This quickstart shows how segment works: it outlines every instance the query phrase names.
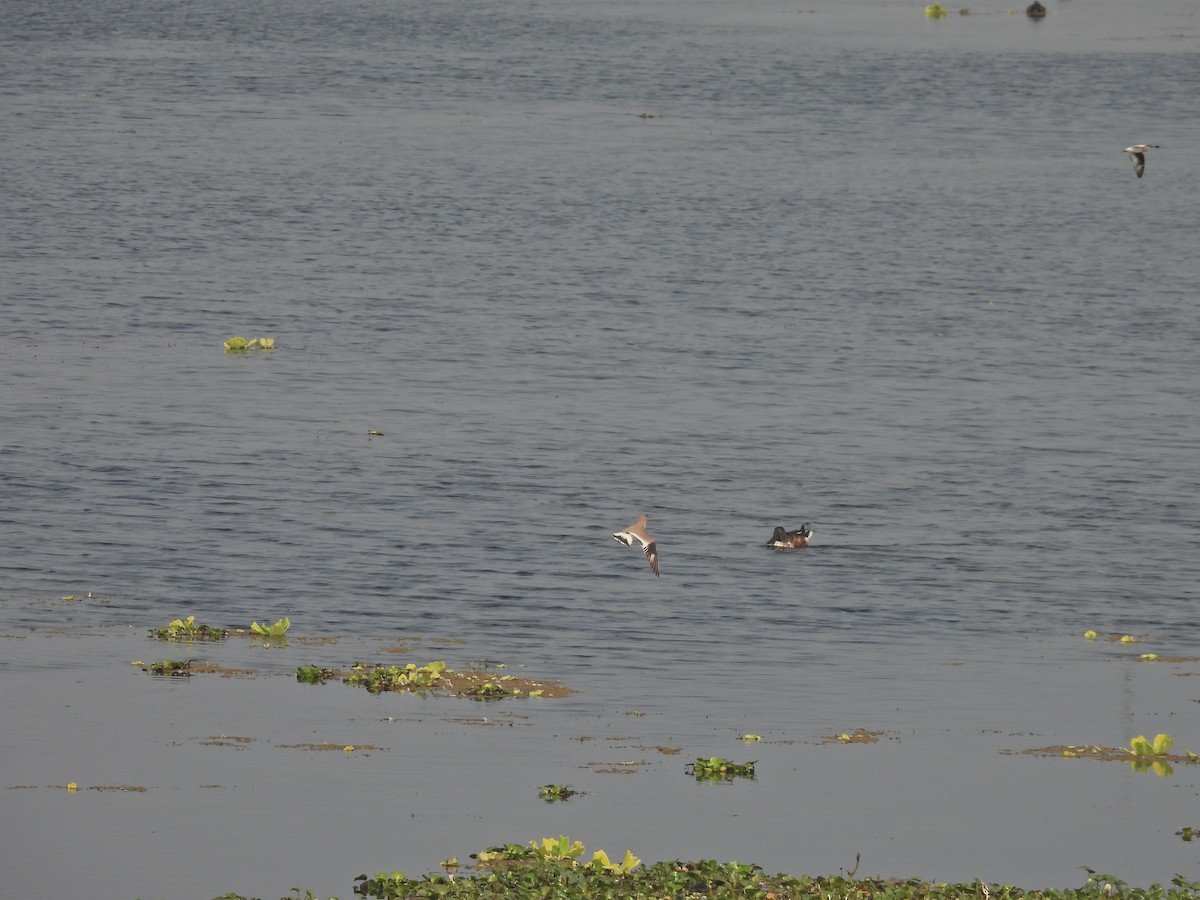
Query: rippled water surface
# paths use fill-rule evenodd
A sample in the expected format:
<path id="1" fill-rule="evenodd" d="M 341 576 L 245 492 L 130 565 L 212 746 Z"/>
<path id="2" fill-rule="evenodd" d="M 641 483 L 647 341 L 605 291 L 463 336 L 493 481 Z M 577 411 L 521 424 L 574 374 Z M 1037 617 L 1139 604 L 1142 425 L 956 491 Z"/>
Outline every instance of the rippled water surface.
<path id="1" fill-rule="evenodd" d="M 524 737 L 464 728 L 472 770 L 496 773 L 447 807 L 475 817 L 423 813 L 421 846 L 392 843 L 354 868 L 425 870 L 447 855 L 564 830 L 610 852 L 751 859 L 775 870 L 833 872 L 861 849 L 870 872 L 1073 886 L 1085 864 L 1143 882 L 1200 873 L 1195 851 L 1172 833 L 1195 820 L 1197 776 L 1189 766 L 1164 779 L 1111 764 L 1006 758 L 996 751 L 1060 743 L 1118 743 L 1159 730 L 1200 751 L 1191 663 L 1142 665 L 1137 648 L 1082 641 L 1082 630 L 1143 635 L 1151 651 L 1183 657 L 1196 652 L 1200 465 L 1196 188 L 1200 161 L 1200 10 L 1191 0 L 1148 4 L 1054 0 L 1043 22 L 990 7 L 932 22 L 911 2 L 355 2 L 40 4 L 3 0 L 0 46 L 4 213 L 0 222 L 0 621 L 11 640 L 0 666 L 7 719 L 62 705 L 85 671 L 162 653 L 141 641 L 62 659 L 17 639 L 31 626 L 148 628 L 183 614 L 225 626 L 290 615 L 295 631 L 361 640 L 399 634 L 462 639 L 441 654 L 526 664 L 577 689 L 570 700 L 539 705 Z M 555 738 L 592 730 L 684 746 L 684 755 L 746 756 L 741 731 L 797 742 L 762 745 L 758 784 L 724 789 L 719 814 L 703 795 L 668 790 L 683 774 L 598 778 L 567 814 L 527 802 L 538 784 L 588 778 Z M 149 882 L 142 895 L 182 896 L 306 885 L 348 894 L 344 843 L 313 850 L 293 812 L 255 834 L 303 853 L 282 873 L 235 854 L 245 835 L 203 831 L 192 852 L 229 861 L 220 881 Z M 32 840 L 58 816 L 36 792 L 0 813 L 5 874 L 34 897 L 50 863 Z M 320 814 L 410 818 L 404 800 L 376 808 L 404 776 L 443 790 L 462 769 L 402 770 L 394 752 L 371 771 L 380 784 L 324 790 Z M 2 756 L 4 786 L 65 780 L 40 757 L 50 734 L 30 725 Z M 662 578 L 608 536 L 643 512 L 660 544 Z M 809 550 L 774 554 L 763 546 L 774 525 L 816 529 Z M 816 740 L 858 726 L 887 732 L 879 746 L 828 749 Z M 275 351 L 227 356 L 221 342 L 235 334 L 276 337 Z M 96 882 L 64 865 L 50 881 L 55 896 Z M 1156 143 L 1139 180 L 1121 148 Z M 201 821 L 229 818 L 229 797 L 205 800 Z M 59 606 L 32 601 L 89 592 L 107 601 Z M 85 729 L 59 762 L 68 768 L 97 735 Z M 188 686 L 198 711 L 219 699 Z M 313 659 L 294 647 L 279 668 Z"/>

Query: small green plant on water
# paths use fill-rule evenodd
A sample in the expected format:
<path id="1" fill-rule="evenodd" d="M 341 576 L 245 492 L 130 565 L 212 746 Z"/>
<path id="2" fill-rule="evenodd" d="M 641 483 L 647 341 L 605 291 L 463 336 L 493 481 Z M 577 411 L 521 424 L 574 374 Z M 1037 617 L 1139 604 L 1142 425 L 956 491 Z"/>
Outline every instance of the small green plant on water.
<path id="1" fill-rule="evenodd" d="M 480 701 L 491 700 L 498 700 L 509 694 L 497 680 L 490 680 L 476 685 L 467 692 L 467 696 Z"/>
<path id="2" fill-rule="evenodd" d="M 145 666 L 143 670 L 148 672 L 153 675 L 166 676 L 189 677 L 191 660 L 163 660 Z"/>
<path id="3" fill-rule="evenodd" d="M 268 350 L 274 350 L 275 338 L 260 338 L 248 339 L 240 336 L 236 336 L 229 339 L 224 342 L 224 348 L 226 352 L 244 352 L 257 349 Z"/>
<path id="4" fill-rule="evenodd" d="M 290 625 L 290 620 L 287 616 L 270 626 L 261 625 L 256 621 L 252 622 L 251 627 L 251 632 L 256 635 L 277 640 L 284 637 Z"/>
<path id="5" fill-rule="evenodd" d="M 312 665 L 298 666 L 296 678 L 299 683 L 320 684 L 337 676 L 333 670 Z"/>
<path id="6" fill-rule="evenodd" d="M 1200 833 L 1200 829 L 1195 829 L 1190 826 L 1186 826 L 1179 831 L 1175 832 L 1176 835 L 1180 836 L 1183 841 L 1188 842 L 1192 842 L 1196 835 Z"/>
<path id="7" fill-rule="evenodd" d="M 697 781 L 707 781 L 713 783 L 731 782 L 735 777 L 755 778 L 755 760 L 740 765 L 722 757 L 712 757 L 710 758 L 697 758 L 695 762 L 688 764 L 686 768 L 689 774 L 693 775 Z"/>
<path id="8" fill-rule="evenodd" d="M 369 692 L 376 693 L 387 691 L 404 691 L 432 687 L 437 683 L 446 667 L 445 661 L 434 661 L 419 667 L 411 662 L 404 667 L 394 666 L 380 666 L 357 672 L 344 679 L 347 684 L 365 687 Z M 361 664 L 356 663 L 355 668 L 360 670 Z"/>
<path id="9" fill-rule="evenodd" d="M 227 635 L 227 631 L 196 623 L 195 616 L 191 615 L 184 619 L 175 619 L 166 628 L 150 629 L 151 636 L 161 640 L 188 641 L 203 640 L 208 641 L 224 639 Z"/>
<path id="10" fill-rule="evenodd" d="M 1167 734 L 1161 733 L 1156 735 L 1153 742 L 1148 741 L 1144 735 L 1140 735 L 1131 740 L 1128 751 L 1131 755 L 1139 757 L 1158 756 L 1165 755 L 1174 744 L 1173 738 Z"/>
<path id="11" fill-rule="evenodd" d="M 548 802 L 565 801 L 573 797 L 578 795 L 579 792 L 573 789 L 571 785 L 563 785 L 549 784 L 540 788 L 538 792 L 540 798 Z"/>
<path id="12" fill-rule="evenodd" d="M 941 4 L 937 2 L 926 6 L 924 10 L 925 16 L 932 19 L 938 19 L 947 15 L 949 10 Z"/>
<path id="13" fill-rule="evenodd" d="M 1141 734 L 1132 740 L 1127 751 L 1134 758 L 1130 760 L 1131 769 L 1136 772 L 1153 771 L 1158 777 L 1167 777 L 1173 774 L 1173 768 L 1168 760 L 1162 758 L 1168 753 L 1174 742 L 1170 735 L 1159 733 L 1151 743 Z"/>

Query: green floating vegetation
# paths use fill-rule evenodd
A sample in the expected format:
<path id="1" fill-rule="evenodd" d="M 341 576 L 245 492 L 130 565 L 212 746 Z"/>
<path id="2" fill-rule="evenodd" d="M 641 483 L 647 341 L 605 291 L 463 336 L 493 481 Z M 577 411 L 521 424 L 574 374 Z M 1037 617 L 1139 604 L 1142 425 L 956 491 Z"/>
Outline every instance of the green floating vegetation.
<path id="1" fill-rule="evenodd" d="M 296 680 L 301 683 L 318 684 L 324 683 L 337 677 L 338 673 L 333 670 L 313 665 L 297 666 Z"/>
<path id="2" fill-rule="evenodd" d="M 552 802 L 565 801 L 580 794 L 570 785 L 563 785 L 549 784 L 540 788 L 538 792 L 540 798 L 548 802 Z"/>
<path id="3" fill-rule="evenodd" d="M 1168 753 L 1175 741 L 1169 734 L 1159 733 L 1152 743 L 1146 739 L 1144 735 L 1139 735 L 1131 740 L 1129 751 L 1131 755 L 1138 757 L 1147 757 L 1162 756 Z"/>
<path id="4" fill-rule="evenodd" d="M 290 625 L 290 620 L 287 616 L 270 626 L 261 625 L 256 621 L 252 622 L 250 631 L 256 635 L 275 640 L 279 640 L 283 639 Z"/>
<path id="5" fill-rule="evenodd" d="M 1019 751 L 1022 755 L 1126 761 L 1135 772 L 1152 771 L 1160 777 L 1170 776 L 1175 771 L 1170 763 L 1200 764 L 1200 756 L 1190 750 L 1178 755 L 1169 752 L 1175 741 L 1170 735 L 1159 733 L 1152 742 L 1140 735 L 1132 739 L 1129 747 L 1103 747 L 1096 745 L 1058 745 Z M 1010 754 L 1015 751 L 1000 751 Z"/>
<path id="6" fill-rule="evenodd" d="M 143 670 L 153 675 L 163 676 L 190 677 L 191 660 L 164 660 L 143 666 Z"/>
<path id="7" fill-rule="evenodd" d="M 535 682 L 512 675 L 497 675 L 478 671 L 460 672 L 448 669 L 445 662 L 439 660 L 420 666 L 410 663 L 405 666 L 385 665 L 370 666 L 362 662 L 354 663 L 351 674 L 343 680 L 348 684 L 363 687 L 372 693 L 395 692 L 423 693 L 430 690 L 480 701 L 502 700 L 508 698 L 534 698 L 546 696 L 565 696 L 570 691 L 552 683 Z"/>
<path id="8" fill-rule="evenodd" d="M 926 882 L 915 879 L 860 878 L 849 875 L 815 877 L 766 874 L 759 866 L 712 860 L 694 862 L 666 861 L 644 866 L 629 852 L 621 863 L 613 863 L 599 850 L 590 863 L 580 862 L 584 845 L 561 838 L 542 840 L 549 847 L 507 845 L 477 854 L 477 876 L 433 874 L 409 879 L 402 871 L 357 877 L 356 894 L 380 900 L 407 898 L 510 898 L 514 900 L 596 898 L 770 898 L 774 900 L 958 900 L 985 897 L 1022 900 L 1196 900 L 1200 884 L 1176 875 L 1169 887 L 1129 888 L 1122 880 L 1086 868 L 1088 881 L 1079 889 L 1024 890 L 1015 886 L 979 882 L 954 884 Z"/>
<path id="9" fill-rule="evenodd" d="M 273 350 L 275 345 L 275 338 L 259 338 L 249 339 L 239 336 L 235 336 L 224 342 L 224 348 L 227 353 L 244 352 L 257 349 L 268 350 Z"/>
<path id="10" fill-rule="evenodd" d="M 1184 842 L 1192 842 L 1198 833 L 1200 835 L 1200 829 L 1195 829 L 1191 826 L 1187 826 L 1174 833 L 1179 836 Z"/>
<path id="11" fill-rule="evenodd" d="M 184 619 L 175 619 L 166 628 L 150 629 L 150 636 L 161 640 L 184 641 L 214 641 L 224 639 L 229 634 L 226 630 L 195 623 L 196 616 L 192 615 Z"/>
<path id="12" fill-rule="evenodd" d="M 353 668 L 358 671 L 344 679 L 345 683 L 366 688 L 370 693 L 379 693 L 385 691 L 407 691 L 432 687 L 437 684 L 446 668 L 445 661 L 434 661 L 419 667 L 412 663 L 402 667 L 377 665 L 368 669 L 363 663 L 356 663 Z"/>
<path id="13" fill-rule="evenodd" d="M 755 778 L 755 760 L 740 765 L 722 757 L 712 757 L 710 758 L 697 758 L 695 762 L 688 764 L 686 770 L 695 777 L 696 781 L 707 781 L 711 783 L 731 782 L 735 777 Z"/>
<path id="14" fill-rule="evenodd" d="M 491 679 L 481 682 L 467 689 L 464 696 L 481 701 L 498 700 L 510 695 L 510 693 L 499 680 Z"/>
<path id="15" fill-rule="evenodd" d="M 1161 733 L 1156 735 L 1153 742 L 1148 741 L 1143 734 L 1132 739 L 1128 751 L 1133 758 L 1130 762 L 1131 768 L 1136 772 L 1151 770 L 1162 778 L 1174 773 L 1169 761 L 1171 757 L 1169 752 L 1175 741 L 1169 734 Z M 1184 760 L 1193 761 L 1199 759 L 1195 753 L 1187 750 Z"/>
<path id="16" fill-rule="evenodd" d="M 562 864 L 569 868 L 582 868 L 597 872 L 625 875 L 641 865 L 641 860 L 628 850 L 621 862 L 613 862 L 603 850 L 594 851 L 591 861 L 584 863 L 581 858 L 586 851 L 581 841 L 572 841 L 563 834 L 555 838 L 546 837 L 538 841 L 530 841 L 528 846 L 510 844 L 494 847 L 475 855 L 477 866 L 482 870 L 501 870 L 509 868 L 508 863 L 530 864 L 548 862 Z"/>

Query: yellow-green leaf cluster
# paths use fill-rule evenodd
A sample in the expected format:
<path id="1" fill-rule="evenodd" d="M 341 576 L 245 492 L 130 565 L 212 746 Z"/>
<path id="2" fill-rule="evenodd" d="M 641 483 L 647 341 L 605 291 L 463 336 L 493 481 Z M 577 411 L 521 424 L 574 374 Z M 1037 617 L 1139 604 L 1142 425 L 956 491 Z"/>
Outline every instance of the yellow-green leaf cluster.
<path id="1" fill-rule="evenodd" d="M 284 636 L 290 626 L 290 618 L 285 617 L 271 626 L 261 625 L 256 621 L 252 622 L 251 628 L 251 632 L 260 636 L 272 638 L 280 638 Z"/>
<path id="2" fill-rule="evenodd" d="M 226 352 L 243 352 L 256 349 L 273 350 L 275 345 L 275 339 L 262 337 L 250 339 L 240 336 L 235 336 L 225 341 L 223 346 Z"/>
<path id="3" fill-rule="evenodd" d="M 1173 745 L 1173 739 L 1169 734 L 1159 733 L 1152 743 L 1146 739 L 1144 735 L 1140 735 L 1131 740 L 1129 751 L 1132 755 L 1141 757 L 1148 756 L 1158 756 L 1165 755 Z"/>

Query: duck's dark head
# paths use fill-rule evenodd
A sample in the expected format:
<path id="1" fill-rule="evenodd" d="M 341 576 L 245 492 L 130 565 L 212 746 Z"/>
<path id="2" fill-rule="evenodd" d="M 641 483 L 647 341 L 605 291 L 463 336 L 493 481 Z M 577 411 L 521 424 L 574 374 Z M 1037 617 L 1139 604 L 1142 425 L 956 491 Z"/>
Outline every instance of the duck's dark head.
<path id="1" fill-rule="evenodd" d="M 785 529 L 781 526 L 776 526 L 773 532 L 772 537 L 768 544 L 772 544 L 783 539 L 786 535 Z"/>

